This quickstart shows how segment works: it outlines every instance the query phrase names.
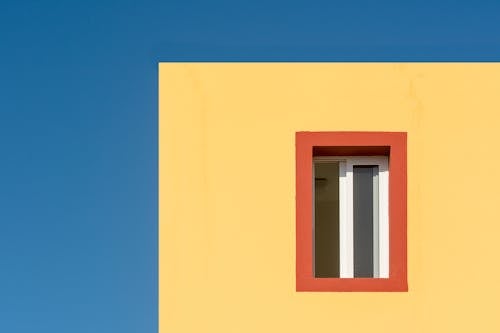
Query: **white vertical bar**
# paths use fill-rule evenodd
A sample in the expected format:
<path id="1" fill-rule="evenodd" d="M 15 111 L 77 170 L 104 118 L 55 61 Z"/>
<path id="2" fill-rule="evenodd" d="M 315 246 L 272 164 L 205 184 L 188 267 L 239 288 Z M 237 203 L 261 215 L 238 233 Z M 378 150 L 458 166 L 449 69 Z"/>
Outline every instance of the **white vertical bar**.
<path id="1" fill-rule="evenodd" d="M 340 162 L 339 165 L 339 211 L 340 215 L 339 221 L 340 249 L 340 265 L 339 269 L 340 273 L 340 278 L 352 278 L 354 275 L 353 239 L 353 178 L 352 163 Z"/>
<path id="2" fill-rule="evenodd" d="M 378 172 L 373 174 L 373 277 L 376 278 L 380 277 L 379 270 L 379 240 L 380 236 L 379 229 L 379 179 Z M 372 169 L 379 171 L 380 167 Z"/>
<path id="3" fill-rule="evenodd" d="M 389 232 L 389 178 L 388 161 L 386 157 L 381 163 L 379 167 L 379 278 L 389 278 L 389 241 L 390 237 Z"/>

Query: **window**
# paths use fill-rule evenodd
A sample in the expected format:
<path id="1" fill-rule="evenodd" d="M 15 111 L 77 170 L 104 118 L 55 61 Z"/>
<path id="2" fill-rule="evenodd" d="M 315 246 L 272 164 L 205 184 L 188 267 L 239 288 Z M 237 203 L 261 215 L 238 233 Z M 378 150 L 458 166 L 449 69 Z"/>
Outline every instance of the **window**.
<path id="1" fill-rule="evenodd" d="M 389 274 L 388 229 L 388 161 L 387 156 L 358 157 L 354 156 L 328 156 L 313 157 L 313 259 L 313 272 L 315 277 L 336 277 L 347 278 L 360 277 L 387 278 Z"/>
<path id="2" fill-rule="evenodd" d="M 297 291 L 407 291 L 406 272 L 406 133 L 370 132 L 298 132 L 296 136 L 296 187 L 297 214 L 296 229 L 297 248 L 296 259 L 296 273 Z"/>

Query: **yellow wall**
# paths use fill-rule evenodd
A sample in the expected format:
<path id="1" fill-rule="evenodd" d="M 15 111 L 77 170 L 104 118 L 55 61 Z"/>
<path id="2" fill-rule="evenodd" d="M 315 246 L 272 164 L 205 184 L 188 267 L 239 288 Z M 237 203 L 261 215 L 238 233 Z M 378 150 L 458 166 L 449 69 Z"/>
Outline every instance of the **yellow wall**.
<path id="1" fill-rule="evenodd" d="M 160 332 L 365 332 L 500 332 L 500 64 L 280 64 L 162 63 L 159 67 L 160 220 L 159 225 L 159 306 Z M 295 293 L 295 165 L 294 136 L 296 131 L 408 131 L 408 293 Z"/>

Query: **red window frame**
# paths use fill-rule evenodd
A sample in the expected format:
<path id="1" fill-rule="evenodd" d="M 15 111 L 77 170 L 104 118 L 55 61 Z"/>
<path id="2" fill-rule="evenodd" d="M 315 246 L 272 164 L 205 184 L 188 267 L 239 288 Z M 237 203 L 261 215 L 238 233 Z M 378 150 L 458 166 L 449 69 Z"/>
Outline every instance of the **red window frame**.
<path id="1" fill-rule="evenodd" d="M 296 132 L 296 291 L 408 291 L 407 280 L 407 134 L 403 132 Z M 313 219 L 312 178 L 313 156 L 370 156 L 372 155 L 385 155 L 389 157 L 389 278 L 315 278 L 313 274 Z"/>

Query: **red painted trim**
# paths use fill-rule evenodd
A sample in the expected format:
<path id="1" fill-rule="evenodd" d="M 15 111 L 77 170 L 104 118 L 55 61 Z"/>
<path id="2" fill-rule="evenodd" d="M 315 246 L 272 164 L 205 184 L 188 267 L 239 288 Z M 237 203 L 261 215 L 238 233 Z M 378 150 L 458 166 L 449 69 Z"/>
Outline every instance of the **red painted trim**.
<path id="1" fill-rule="evenodd" d="M 407 280 L 407 134 L 403 132 L 296 132 L 296 291 L 408 291 Z M 390 265 L 389 278 L 385 279 L 377 278 L 314 278 L 312 269 L 313 265 L 312 238 L 312 160 L 313 156 L 328 155 L 389 155 L 389 201 Z"/>

